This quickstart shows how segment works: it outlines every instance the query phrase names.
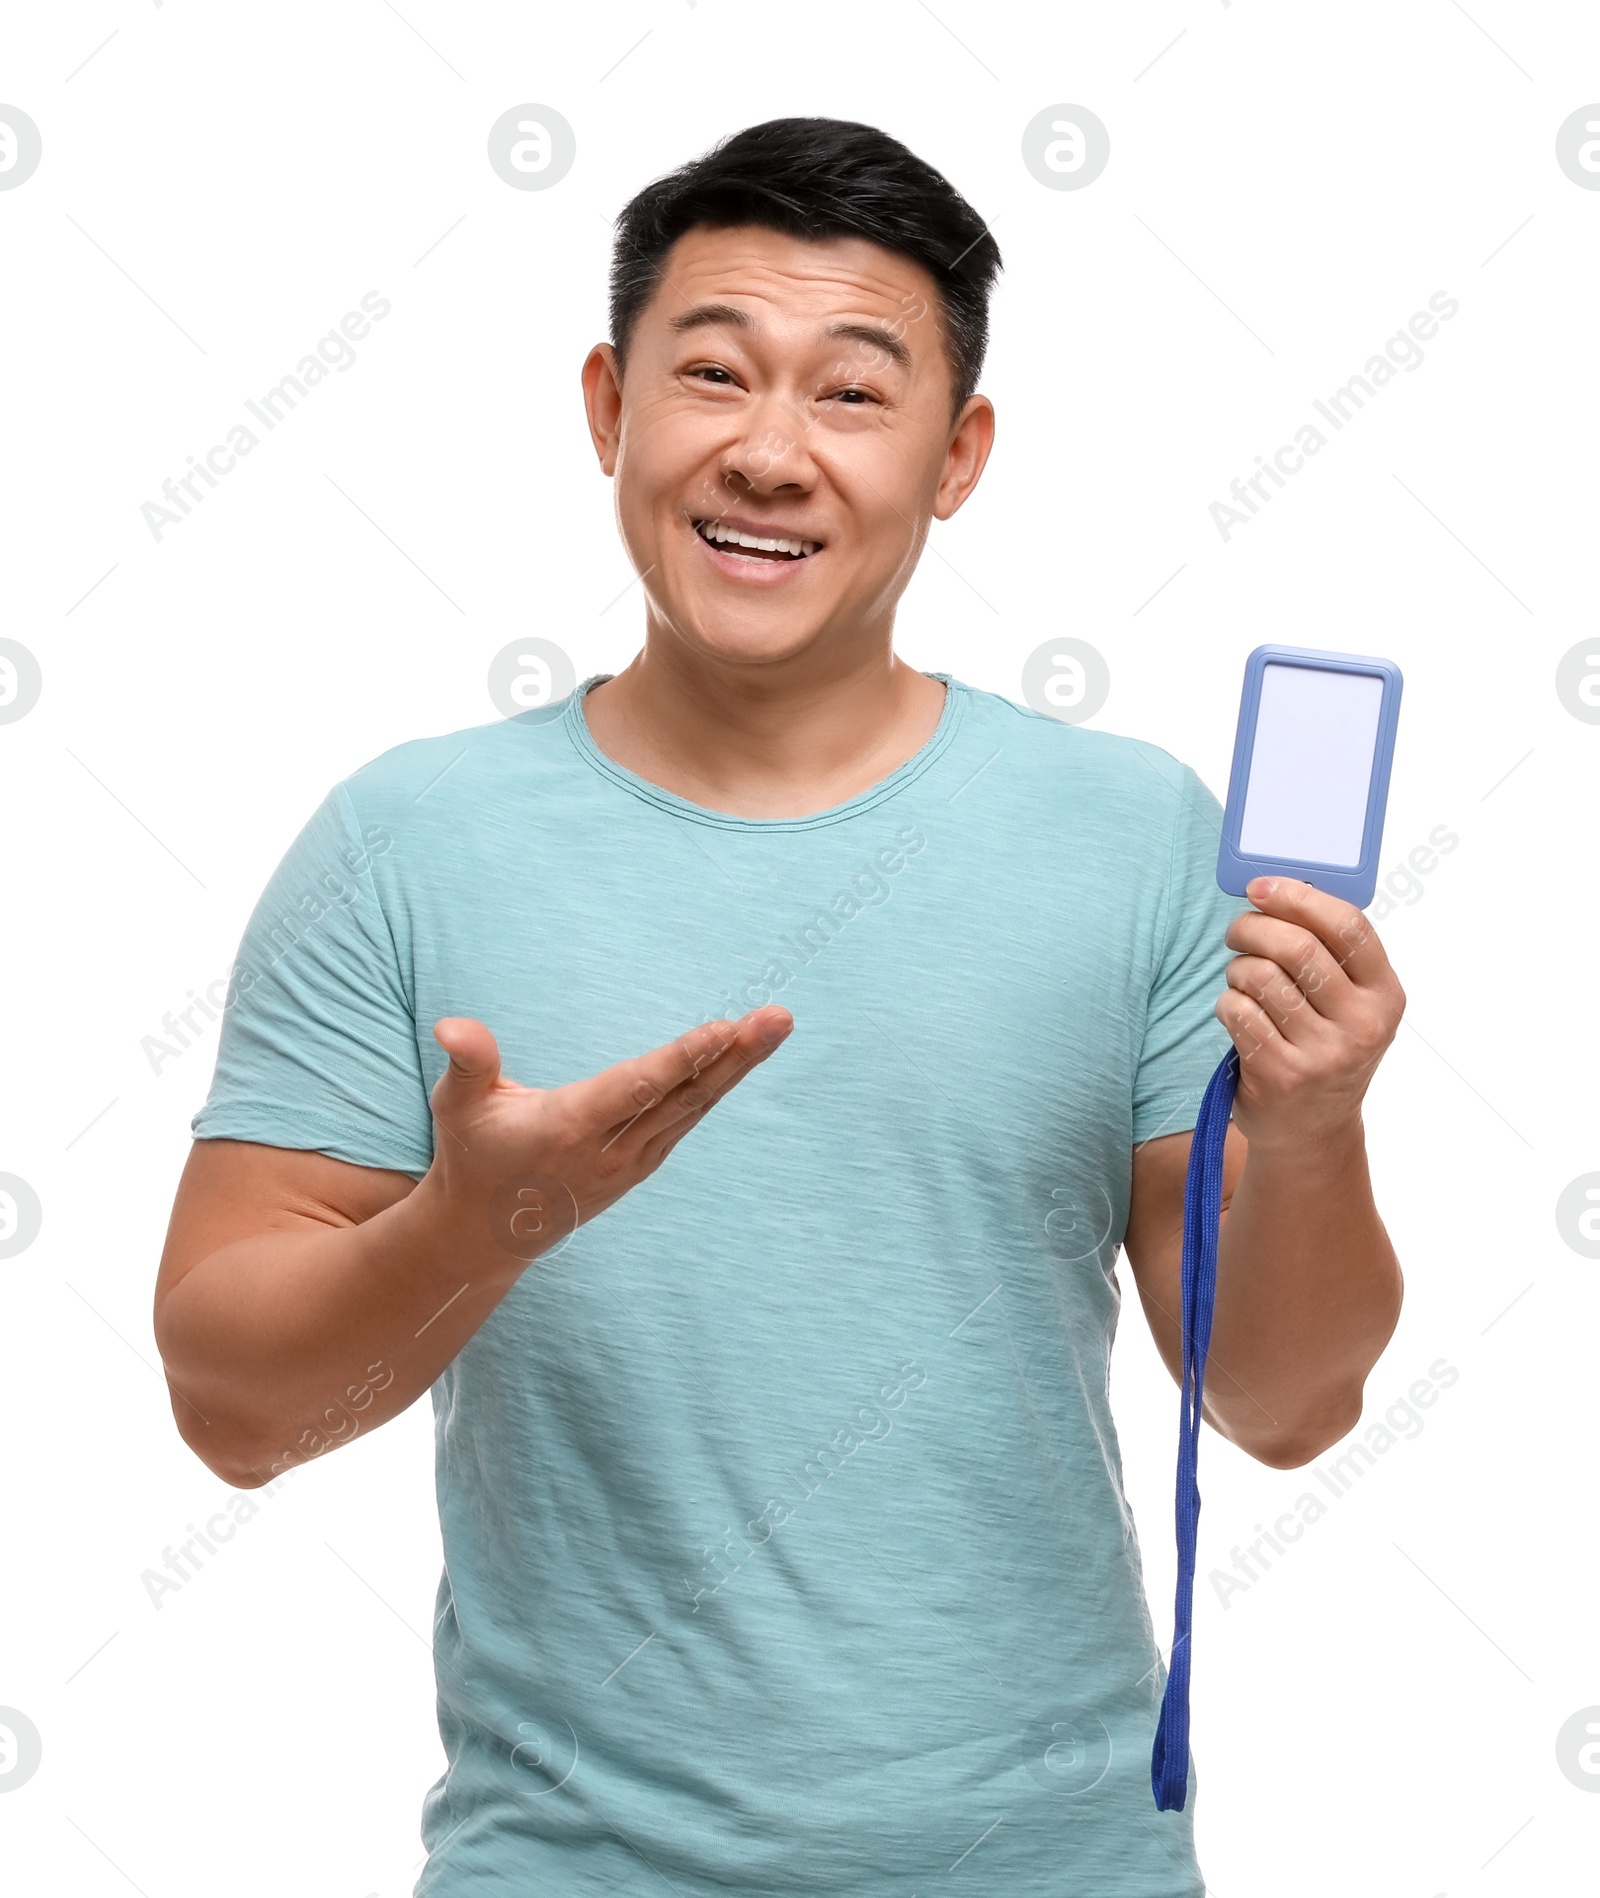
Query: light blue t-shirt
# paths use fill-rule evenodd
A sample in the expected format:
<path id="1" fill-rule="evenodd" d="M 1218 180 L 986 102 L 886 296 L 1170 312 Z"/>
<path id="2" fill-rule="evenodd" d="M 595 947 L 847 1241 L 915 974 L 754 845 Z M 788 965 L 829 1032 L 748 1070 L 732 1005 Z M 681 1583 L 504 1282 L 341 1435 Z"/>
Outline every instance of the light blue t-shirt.
<path id="1" fill-rule="evenodd" d="M 949 688 L 938 729 L 905 765 L 848 803 L 804 818 L 747 820 L 700 808 L 619 767 L 592 742 L 578 693 L 537 713 L 394 747 L 329 792 L 276 871 L 246 931 L 229 993 L 213 1087 L 193 1133 L 274 1144 L 422 1177 L 434 1151 L 428 1093 L 446 1064 L 430 1027 L 447 1014 L 484 1020 L 511 1079 L 552 1088 L 658 1046 L 699 1022 L 781 1000 L 795 1031 L 639 1186 L 525 1274 L 433 1387 L 445 1567 L 437 1602 L 438 1715 L 449 1768 L 425 1796 L 420 1898 L 585 1898 L 640 1893 L 979 1898 L 1199 1898 L 1192 1814 L 1156 1811 L 1148 1766 L 1163 1682 L 1107 1394 L 1134 1144 L 1188 1128 L 1228 1038 L 1214 1016 L 1238 902 L 1213 879 L 1221 812 L 1195 774 L 1158 747 L 1057 722 L 935 673 Z"/>

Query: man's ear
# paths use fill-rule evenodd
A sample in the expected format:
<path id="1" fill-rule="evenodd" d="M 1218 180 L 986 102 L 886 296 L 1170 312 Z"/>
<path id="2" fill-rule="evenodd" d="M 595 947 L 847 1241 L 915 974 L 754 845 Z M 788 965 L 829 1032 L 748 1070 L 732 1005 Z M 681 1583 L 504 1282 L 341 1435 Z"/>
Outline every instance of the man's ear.
<path id="1" fill-rule="evenodd" d="M 952 432 L 932 511 L 935 519 L 949 519 L 966 500 L 977 484 L 992 448 L 995 429 L 994 406 L 986 396 L 975 394 L 965 404 Z"/>
<path id="2" fill-rule="evenodd" d="M 582 379 L 585 407 L 591 436 L 604 474 L 611 477 L 615 471 L 620 433 L 622 406 L 620 378 L 613 347 L 608 343 L 599 343 L 592 349 L 583 366 Z"/>

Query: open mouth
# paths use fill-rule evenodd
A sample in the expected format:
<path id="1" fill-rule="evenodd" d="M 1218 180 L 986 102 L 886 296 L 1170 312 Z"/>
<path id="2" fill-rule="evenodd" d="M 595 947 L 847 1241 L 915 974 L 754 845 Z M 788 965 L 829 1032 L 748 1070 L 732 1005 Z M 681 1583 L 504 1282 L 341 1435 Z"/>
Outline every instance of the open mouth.
<path id="1" fill-rule="evenodd" d="M 763 536 L 737 529 L 715 520 L 701 519 L 693 523 L 696 533 L 720 552 L 733 557 L 770 562 L 796 562 L 814 555 L 823 544 L 816 540 L 783 536 Z"/>

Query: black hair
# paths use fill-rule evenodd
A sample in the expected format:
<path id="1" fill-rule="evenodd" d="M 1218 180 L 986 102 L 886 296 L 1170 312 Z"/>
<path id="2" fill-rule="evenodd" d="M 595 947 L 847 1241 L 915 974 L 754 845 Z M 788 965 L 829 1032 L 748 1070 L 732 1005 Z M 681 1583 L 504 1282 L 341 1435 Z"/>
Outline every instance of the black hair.
<path id="1" fill-rule="evenodd" d="M 664 259 L 674 243 L 692 228 L 757 225 L 809 240 L 854 236 L 869 240 L 921 264 L 937 282 L 958 411 L 976 388 L 988 342 L 988 298 L 1002 258 L 981 217 L 940 173 L 887 133 L 864 124 L 819 116 L 770 120 L 728 136 L 706 153 L 643 188 L 617 218 L 610 281 L 611 335 L 619 366 L 624 366 L 633 327 L 657 288 Z"/>

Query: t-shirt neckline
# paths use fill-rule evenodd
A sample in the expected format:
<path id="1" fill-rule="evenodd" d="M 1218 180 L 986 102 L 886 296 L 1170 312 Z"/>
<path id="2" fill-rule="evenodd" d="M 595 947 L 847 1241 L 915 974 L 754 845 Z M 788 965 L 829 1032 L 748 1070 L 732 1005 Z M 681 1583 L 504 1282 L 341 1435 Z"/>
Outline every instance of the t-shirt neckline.
<path id="1" fill-rule="evenodd" d="M 965 701 L 965 688 L 948 673 L 932 672 L 923 675 L 944 682 L 947 693 L 938 724 L 920 749 L 882 780 L 843 803 L 817 812 L 790 818 L 749 818 L 701 806 L 645 779 L 609 757 L 594 741 L 582 708 L 584 698 L 592 688 L 616 675 L 598 672 L 582 681 L 569 697 L 563 722 L 576 751 L 590 766 L 624 790 L 673 816 L 725 829 L 765 832 L 797 831 L 846 821 L 896 796 L 935 763 L 955 736 Z"/>

